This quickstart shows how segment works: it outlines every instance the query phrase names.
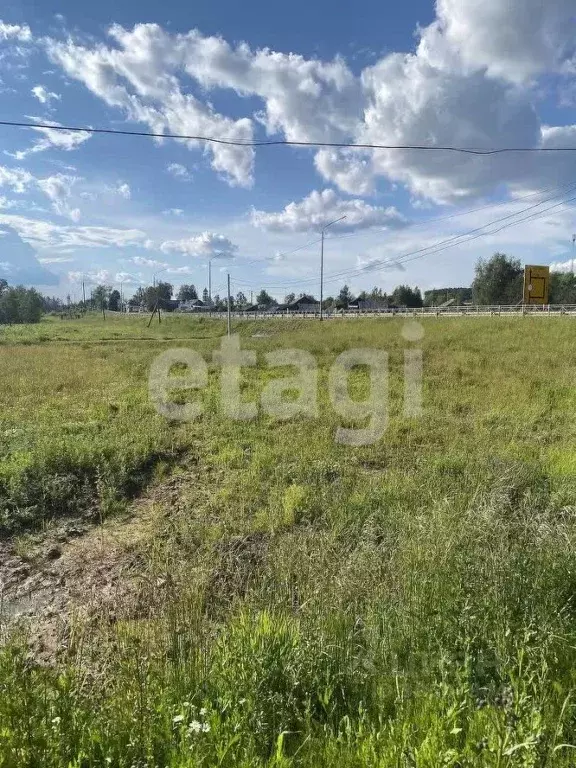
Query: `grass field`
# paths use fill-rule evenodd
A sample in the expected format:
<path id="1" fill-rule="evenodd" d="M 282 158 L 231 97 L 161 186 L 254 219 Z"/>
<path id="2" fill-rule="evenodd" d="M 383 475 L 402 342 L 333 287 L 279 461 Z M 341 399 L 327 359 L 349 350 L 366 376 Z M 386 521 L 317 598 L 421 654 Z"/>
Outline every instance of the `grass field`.
<path id="1" fill-rule="evenodd" d="M 191 347 L 209 361 L 226 329 L 223 321 L 170 317 L 148 329 L 144 318 L 90 318 L 0 329 L 0 536 L 16 553 L 45 536 L 64 518 L 89 520 L 97 530 L 126 525 L 134 541 L 126 541 L 139 592 L 123 591 L 113 614 L 71 619 L 58 654 L 40 663 L 29 651 L 24 628 L 12 628 L 0 652 L 0 766 L 123 767 L 276 766 L 309 768 L 568 767 L 576 764 L 576 330 L 571 318 L 424 318 L 424 415 L 418 419 L 403 416 L 403 349 L 415 346 L 402 338 L 402 319 L 242 321 L 234 325 L 244 347 L 258 352 L 258 366 L 245 371 L 244 397 L 254 399 L 274 374 L 263 364 L 264 353 L 289 347 L 309 350 L 320 366 L 320 416 L 280 423 L 265 415 L 246 423 L 225 420 L 219 408 L 218 370 L 211 364 L 203 417 L 190 424 L 171 423 L 156 414 L 148 398 L 147 377 L 153 358 L 170 347 Z M 329 405 L 325 390 L 328 370 L 339 353 L 354 346 L 383 349 L 390 353 L 390 423 L 382 441 L 359 449 L 336 444 L 334 435 L 342 420 Z M 139 530 L 138 504 L 146 497 L 151 511 Z M 366 391 L 362 372 L 353 374 L 357 393 Z"/>

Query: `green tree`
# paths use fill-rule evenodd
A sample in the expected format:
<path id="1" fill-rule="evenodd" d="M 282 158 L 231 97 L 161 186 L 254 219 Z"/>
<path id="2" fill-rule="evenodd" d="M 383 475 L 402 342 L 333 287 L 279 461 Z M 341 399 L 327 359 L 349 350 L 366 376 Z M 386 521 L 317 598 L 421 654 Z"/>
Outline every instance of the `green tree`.
<path id="1" fill-rule="evenodd" d="M 149 286 L 144 291 L 144 304 L 148 311 L 153 311 L 157 306 L 161 309 L 167 307 L 168 303 L 172 298 L 173 292 L 173 287 L 170 283 L 164 282 L 160 282 L 155 286 Z"/>
<path id="2" fill-rule="evenodd" d="M 285 304 L 289 304 L 293 302 L 295 299 L 296 298 L 295 293 L 290 293 L 285 296 L 284 301 Z"/>
<path id="3" fill-rule="evenodd" d="M 27 289 L 22 286 L 12 288 L 10 287 L 3 287 L 0 293 L 0 323 L 10 324 L 21 323 L 39 323 L 44 312 L 44 302 L 42 296 L 34 289 Z"/>
<path id="4" fill-rule="evenodd" d="M 110 286 L 102 285 L 98 285 L 92 292 L 92 297 L 95 308 L 99 310 L 108 308 L 108 304 L 110 296 L 112 289 Z"/>
<path id="5" fill-rule="evenodd" d="M 570 272 L 566 273 L 550 273 L 549 304 L 576 304 L 576 276 Z"/>
<path id="6" fill-rule="evenodd" d="M 185 284 L 180 287 L 177 296 L 178 301 L 183 302 L 194 300 L 198 299 L 198 295 L 196 287 L 192 284 L 189 285 Z"/>
<path id="7" fill-rule="evenodd" d="M 247 299 L 244 293 L 240 291 L 237 295 L 236 298 L 235 302 L 238 309 L 243 309 L 248 304 Z"/>
<path id="8" fill-rule="evenodd" d="M 146 306 L 146 290 L 140 286 L 134 295 L 128 302 L 131 306 L 138 307 L 142 307 Z"/>
<path id="9" fill-rule="evenodd" d="M 270 307 L 274 302 L 274 300 L 263 288 L 259 293 L 256 298 L 256 302 L 259 306 Z"/>
<path id="10" fill-rule="evenodd" d="M 479 259 L 475 269 L 475 278 L 472 284 L 473 300 L 475 304 L 484 305 L 514 305 L 522 301 L 523 289 L 523 270 L 519 260 L 513 259 L 502 253 L 497 252 L 490 260 Z"/>
<path id="11" fill-rule="evenodd" d="M 336 301 L 336 308 L 347 308 L 352 301 L 353 297 L 348 286 L 344 285 L 340 291 Z"/>
<path id="12" fill-rule="evenodd" d="M 418 287 L 414 289 L 406 285 L 400 285 L 394 289 L 391 295 L 391 300 L 394 305 L 401 307 L 418 308 L 423 306 L 423 302 L 421 293 Z"/>
<path id="13" fill-rule="evenodd" d="M 110 311 L 118 312 L 121 308 L 121 296 L 120 292 L 116 289 L 111 291 L 108 301 L 108 307 Z"/>

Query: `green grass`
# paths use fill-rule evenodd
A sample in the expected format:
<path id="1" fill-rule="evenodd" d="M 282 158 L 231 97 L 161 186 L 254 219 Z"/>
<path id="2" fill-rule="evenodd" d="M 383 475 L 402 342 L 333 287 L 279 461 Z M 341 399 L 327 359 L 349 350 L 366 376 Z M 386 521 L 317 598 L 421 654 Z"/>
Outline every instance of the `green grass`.
<path id="1" fill-rule="evenodd" d="M 218 409 L 218 373 L 212 364 L 204 417 L 189 425 L 170 424 L 155 414 L 148 401 L 147 374 L 154 356 L 172 346 L 192 347 L 210 361 L 226 325 L 216 320 L 169 317 L 147 330 L 144 318 L 89 318 L 1 330 L 0 341 L 0 521 L 5 535 L 41 528 L 59 516 L 91 514 L 97 519 L 115 514 L 170 468 L 185 479 L 158 507 L 149 541 L 140 544 L 145 598 L 110 620 L 75 629 L 62 656 L 47 666 L 32 662 L 21 637 L 14 637 L 0 654 L 0 766 L 171 766 L 247 766 L 393 768 L 573 766 L 576 758 L 576 550 L 576 351 L 570 318 L 424 318 L 424 418 L 403 417 L 403 358 L 402 319 L 237 322 L 243 347 L 258 351 L 259 366 L 245 371 L 245 396 L 255 398 L 274 374 L 264 366 L 263 353 L 284 348 L 308 349 L 320 364 L 320 418 L 281 423 L 264 416 L 249 423 L 227 422 Z M 351 347 L 376 347 L 390 351 L 390 423 L 384 438 L 372 447 L 352 448 L 335 444 L 334 433 L 341 422 L 324 393 L 327 371 L 338 354 Z M 193 470 L 180 468 L 184 456 L 193 459 Z"/>

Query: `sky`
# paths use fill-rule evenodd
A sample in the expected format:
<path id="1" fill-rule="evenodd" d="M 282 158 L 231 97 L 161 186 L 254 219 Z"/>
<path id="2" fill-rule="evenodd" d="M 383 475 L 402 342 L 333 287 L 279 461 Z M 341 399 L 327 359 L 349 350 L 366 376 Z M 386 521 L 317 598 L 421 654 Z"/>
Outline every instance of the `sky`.
<path id="1" fill-rule="evenodd" d="M 325 295 L 335 294 L 345 282 L 354 293 L 377 285 L 386 291 L 401 283 L 427 288 L 470 284 L 476 261 L 500 250 L 526 263 L 569 269 L 576 247 L 576 152 L 514 152 L 485 156 L 436 151 L 273 146 L 255 148 L 203 142 L 0 126 L 0 278 L 36 286 L 48 294 L 81 298 L 81 285 L 110 284 L 129 294 L 155 278 L 204 288 L 211 261 L 213 293 L 223 293 L 228 271 L 234 293 L 266 289 L 279 299 L 288 293 L 319 293 L 320 231 L 326 224 L 345 216 L 325 232 Z M 5 1 L 0 22 L 0 120 L 206 136 L 220 139 L 465 147 L 475 149 L 576 147 L 576 7 L 573 0 L 409 0 L 393 5 L 367 0 L 361 4 L 314 2 L 271 3 L 140 1 L 94 3 Z"/>

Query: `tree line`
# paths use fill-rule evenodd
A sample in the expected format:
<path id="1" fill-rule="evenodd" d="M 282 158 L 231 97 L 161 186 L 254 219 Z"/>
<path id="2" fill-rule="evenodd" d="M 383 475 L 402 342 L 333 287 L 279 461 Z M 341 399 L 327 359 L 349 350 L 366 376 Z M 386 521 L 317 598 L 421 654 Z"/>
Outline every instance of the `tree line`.
<path id="1" fill-rule="evenodd" d="M 0 279 L 0 324 L 38 323 L 41 319 L 45 311 L 44 298 L 33 288 L 28 289 L 22 286 L 10 287 L 5 279 Z"/>
<path id="2" fill-rule="evenodd" d="M 435 288 L 422 293 L 418 287 L 400 285 L 388 294 L 378 286 L 354 296 L 348 286 L 344 285 L 336 295 L 327 297 L 322 303 L 325 310 L 335 310 L 362 305 L 381 308 L 437 306 L 451 300 L 457 305 L 469 303 L 480 305 L 516 305 L 523 301 L 524 268 L 519 260 L 497 251 L 490 259 L 477 261 L 473 283 L 468 287 Z M 121 293 L 111 286 L 99 285 L 93 289 L 90 300 L 72 305 L 69 295 L 65 301 L 59 298 L 43 296 L 33 288 L 9 285 L 5 279 L 0 279 L 0 324 L 36 323 L 48 312 L 65 314 L 71 311 L 85 311 L 89 309 L 120 311 L 124 308 Z M 129 300 L 128 304 L 151 311 L 157 306 L 164 309 L 174 308 L 172 302 L 202 301 L 204 305 L 210 304 L 208 289 L 198 290 L 194 284 L 181 285 L 176 292 L 174 286 L 167 282 L 159 282 L 156 286 L 140 287 Z M 576 276 L 571 272 L 564 273 L 554 272 L 550 275 L 549 304 L 576 304 Z M 264 288 L 255 295 L 254 304 L 263 309 L 278 306 L 278 302 Z M 297 300 L 315 306 L 320 302 L 314 295 L 302 293 L 288 293 L 281 303 L 288 305 Z M 246 310 L 252 303 L 241 290 L 230 298 L 233 310 Z M 224 311 L 227 307 L 227 296 L 212 296 L 211 306 L 214 311 Z"/>

